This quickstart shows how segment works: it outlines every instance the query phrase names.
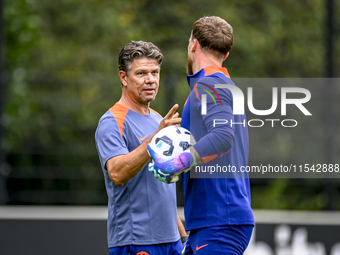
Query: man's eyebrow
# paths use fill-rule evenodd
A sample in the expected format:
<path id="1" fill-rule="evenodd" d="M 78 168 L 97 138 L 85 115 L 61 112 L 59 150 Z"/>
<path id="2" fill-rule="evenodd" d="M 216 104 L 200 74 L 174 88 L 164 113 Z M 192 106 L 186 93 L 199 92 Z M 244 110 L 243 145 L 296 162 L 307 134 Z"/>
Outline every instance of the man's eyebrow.
<path id="1" fill-rule="evenodd" d="M 144 68 L 140 68 L 140 69 L 138 68 L 134 71 L 136 72 L 148 72 L 150 69 L 151 72 L 155 71 L 159 71 L 161 69 L 158 67 L 156 68 L 148 69 Z"/>

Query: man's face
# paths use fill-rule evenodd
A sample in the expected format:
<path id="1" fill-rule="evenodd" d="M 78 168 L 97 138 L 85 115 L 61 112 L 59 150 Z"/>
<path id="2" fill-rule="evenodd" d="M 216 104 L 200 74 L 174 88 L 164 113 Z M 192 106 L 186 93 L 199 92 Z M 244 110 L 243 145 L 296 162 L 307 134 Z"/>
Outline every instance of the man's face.
<path id="1" fill-rule="evenodd" d="M 187 74 L 189 75 L 193 75 L 193 55 L 191 51 L 192 43 L 192 35 L 189 39 L 188 49 L 187 64 L 186 71 L 187 69 Z"/>
<path id="2" fill-rule="evenodd" d="M 158 91 L 159 85 L 160 72 L 160 68 L 157 60 L 145 57 L 141 57 L 143 58 L 134 59 L 131 64 L 131 68 L 128 77 L 125 72 L 122 76 L 120 73 L 122 83 L 125 88 L 125 91 L 130 99 L 138 103 L 147 104 L 154 100 Z"/>

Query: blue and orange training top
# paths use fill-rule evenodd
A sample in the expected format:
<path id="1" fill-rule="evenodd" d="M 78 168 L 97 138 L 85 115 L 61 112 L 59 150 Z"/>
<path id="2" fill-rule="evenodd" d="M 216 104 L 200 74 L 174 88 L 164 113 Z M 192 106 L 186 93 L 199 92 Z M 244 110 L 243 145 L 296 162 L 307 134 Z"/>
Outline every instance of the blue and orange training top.
<path id="1" fill-rule="evenodd" d="M 107 235 L 109 248 L 113 247 L 131 245 L 149 245 L 174 242 L 180 239 L 176 218 L 177 214 L 176 207 L 176 188 L 175 184 L 166 184 L 156 179 L 152 173 L 148 171 L 148 164 L 145 165 L 138 174 L 121 187 L 115 186 L 108 174 L 106 167 L 107 160 L 118 155 L 122 155 L 127 154 L 139 146 L 145 139 L 156 131 L 162 118 L 160 115 L 150 109 L 150 114 L 144 115 L 131 110 L 116 102 L 100 119 L 95 135 L 96 145 L 101 165 L 105 180 L 106 189 L 108 197 L 108 222 Z"/>
<path id="2" fill-rule="evenodd" d="M 201 70 L 195 74 L 187 77 L 191 92 L 183 109 L 181 126 L 191 131 L 197 142 L 194 147 L 203 160 L 204 164 L 195 167 L 182 176 L 181 180 L 185 198 L 185 208 L 186 230 L 190 230 L 213 226 L 230 225 L 254 225 L 254 219 L 251 207 L 251 200 L 249 179 L 247 173 L 242 171 L 247 164 L 249 148 L 246 115 L 233 115 L 233 97 L 230 90 L 223 88 L 215 88 L 215 84 L 228 84 L 235 85 L 231 79 L 226 68 L 210 66 Z M 202 104 L 206 109 L 206 114 L 202 114 Z M 206 104 L 201 100 L 204 95 Z"/>

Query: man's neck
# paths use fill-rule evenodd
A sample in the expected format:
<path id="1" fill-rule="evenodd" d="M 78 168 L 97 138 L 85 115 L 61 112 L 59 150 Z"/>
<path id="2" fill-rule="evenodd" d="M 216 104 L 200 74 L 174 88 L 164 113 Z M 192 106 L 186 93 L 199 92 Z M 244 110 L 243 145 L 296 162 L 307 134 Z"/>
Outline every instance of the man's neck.
<path id="1" fill-rule="evenodd" d="M 193 64 L 193 72 L 196 73 L 202 69 L 209 66 L 213 66 L 222 67 L 223 60 L 220 56 L 215 54 L 211 54 L 210 52 L 202 51 L 198 51 L 200 52 L 196 52 L 195 61 Z"/>
<path id="2" fill-rule="evenodd" d="M 123 94 L 119 101 L 117 102 L 119 103 L 131 110 L 136 112 L 140 114 L 146 115 L 150 113 L 149 111 L 149 107 L 150 103 L 146 104 L 143 104 L 131 99 Z"/>

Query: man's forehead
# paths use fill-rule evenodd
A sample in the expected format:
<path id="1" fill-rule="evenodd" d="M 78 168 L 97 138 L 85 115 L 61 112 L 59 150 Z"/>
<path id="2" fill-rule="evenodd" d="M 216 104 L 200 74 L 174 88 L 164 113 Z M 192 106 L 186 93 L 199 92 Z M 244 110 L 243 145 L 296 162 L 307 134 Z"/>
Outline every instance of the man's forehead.
<path id="1" fill-rule="evenodd" d="M 137 58 L 132 61 L 132 65 L 131 68 L 136 68 L 134 69 L 141 68 L 159 68 L 159 65 L 157 60 L 153 58 L 141 57 L 142 58 Z"/>

